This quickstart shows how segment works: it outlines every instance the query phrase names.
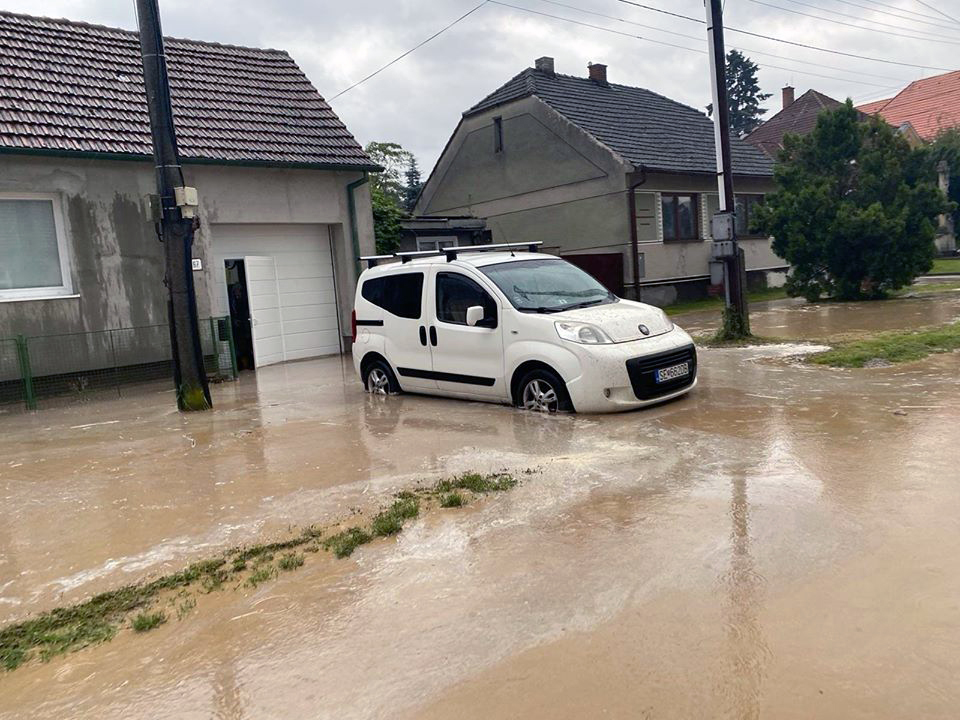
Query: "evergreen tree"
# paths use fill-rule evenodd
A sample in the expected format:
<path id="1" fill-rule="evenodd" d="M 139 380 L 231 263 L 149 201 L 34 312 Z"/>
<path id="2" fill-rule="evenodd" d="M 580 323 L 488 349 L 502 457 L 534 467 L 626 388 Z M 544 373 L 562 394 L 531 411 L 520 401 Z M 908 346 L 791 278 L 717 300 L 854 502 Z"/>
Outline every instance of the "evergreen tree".
<path id="1" fill-rule="evenodd" d="M 412 213 L 422 187 L 421 176 L 416 158 L 411 153 L 405 175 L 406 184 L 404 188 L 404 208 L 408 213 Z"/>
<path id="2" fill-rule="evenodd" d="M 864 123 L 849 99 L 844 106 L 821 112 L 813 131 L 805 136 L 787 134 L 775 172 L 776 189 L 756 211 L 755 229 L 773 236 L 772 250 L 791 265 L 787 286 L 788 294 L 803 296 L 812 301 L 824 296 L 842 300 L 878 298 L 907 284 L 931 267 L 935 251 L 933 242 L 939 214 L 952 208 L 938 188 L 927 149 L 914 149 L 887 124 L 875 117 Z"/>
<path id="3" fill-rule="evenodd" d="M 757 77 L 758 65 L 737 50 L 731 50 L 726 56 L 726 83 L 730 130 L 734 136 L 740 137 L 750 132 L 762 123 L 762 117 L 768 110 L 759 108 L 761 103 L 772 96 L 768 93 L 761 93 Z M 713 109 L 712 104 L 707 106 L 708 113 L 712 115 Z"/>

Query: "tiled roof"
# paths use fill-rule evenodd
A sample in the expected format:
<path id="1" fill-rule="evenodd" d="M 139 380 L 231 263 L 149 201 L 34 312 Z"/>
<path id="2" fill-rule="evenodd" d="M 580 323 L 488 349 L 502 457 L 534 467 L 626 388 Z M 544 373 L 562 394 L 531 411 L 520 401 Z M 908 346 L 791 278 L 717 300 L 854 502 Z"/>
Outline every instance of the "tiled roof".
<path id="1" fill-rule="evenodd" d="M 589 79 L 550 73 L 527 68 L 463 114 L 467 116 L 528 96 L 536 96 L 583 130 L 634 165 L 667 172 L 694 173 L 716 173 L 716 164 L 713 123 L 704 113 L 645 89 L 615 84 L 604 86 Z M 743 175 L 772 176 L 772 163 L 763 153 L 739 139 L 731 138 L 734 172 Z"/>
<path id="2" fill-rule="evenodd" d="M 89 24 L 0 12 L 0 149 L 62 153 L 101 153 L 150 157 L 152 149 L 138 37 L 135 32 Z M 165 42 L 178 147 L 184 160 L 287 165 L 373 167 L 371 160 L 287 53 L 168 38 Z"/>
<path id="3" fill-rule="evenodd" d="M 865 113 L 878 113 L 886 122 L 895 127 L 899 127 L 908 122 L 924 140 L 931 141 L 943 130 L 960 125 L 960 70 L 912 82 L 898 94 L 888 100 L 879 108 L 868 109 L 873 103 L 858 108 Z"/>
<path id="4" fill-rule="evenodd" d="M 873 115 L 883 108 L 893 98 L 887 98 L 870 102 L 857 106 L 858 110 L 867 115 Z"/>
<path id="5" fill-rule="evenodd" d="M 776 158 L 782 146 L 783 135 L 791 133 L 804 135 L 813 130 L 819 113 L 823 110 L 840 106 L 842 103 L 812 89 L 806 92 L 785 108 L 781 110 L 743 138 L 772 158 Z"/>

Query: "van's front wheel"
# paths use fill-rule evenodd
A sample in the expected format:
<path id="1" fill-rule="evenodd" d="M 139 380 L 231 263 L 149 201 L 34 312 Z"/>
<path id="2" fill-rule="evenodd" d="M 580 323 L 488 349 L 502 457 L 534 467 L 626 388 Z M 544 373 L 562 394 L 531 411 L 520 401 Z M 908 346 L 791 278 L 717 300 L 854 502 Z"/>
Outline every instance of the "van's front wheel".
<path id="1" fill-rule="evenodd" d="M 518 401 L 518 406 L 528 411 L 551 413 L 571 411 L 572 407 L 565 385 L 561 378 L 552 371 L 544 369 L 535 369 L 525 375 L 519 384 Z"/>
<path id="2" fill-rule="evenodd" d="M 364 379 L 364 387 L 368 393 L 376 395 L 389 395 L 398 394 L 401 390 L 398 382 L 391 368 L 384 361 L 376 360 L 369 365 L 366 369 Z"/>

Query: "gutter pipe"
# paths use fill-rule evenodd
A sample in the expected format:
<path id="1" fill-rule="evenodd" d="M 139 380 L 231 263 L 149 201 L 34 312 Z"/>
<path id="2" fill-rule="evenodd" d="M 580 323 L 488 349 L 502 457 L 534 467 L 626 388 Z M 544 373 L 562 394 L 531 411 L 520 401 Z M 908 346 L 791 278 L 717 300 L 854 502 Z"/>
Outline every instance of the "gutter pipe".
<path id="1" fill-rule="evenodd" d="M 361 272 L 361 266 L 359 258 L 361 254 L 359 242 L 359 234 L 357 223 L 356 203 L 354 193 L 357 188 L 369 182 L 369 172 L 365 170 L 363 174 L 362 178 L 350 183 L 346 186 L 348 207 L 348 211 L 354 260 L 355 276 L 355 280 L 358 279 Z"/>

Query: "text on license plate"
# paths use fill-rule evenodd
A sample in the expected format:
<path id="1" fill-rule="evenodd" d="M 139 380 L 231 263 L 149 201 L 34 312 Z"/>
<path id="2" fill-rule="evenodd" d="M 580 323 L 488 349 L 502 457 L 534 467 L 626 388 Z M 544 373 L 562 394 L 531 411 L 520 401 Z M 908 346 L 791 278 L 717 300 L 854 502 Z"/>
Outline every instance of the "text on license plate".
<path id="1" fill-rule="evenodd" d="M 655 374 L 655 382 L 661 383 L 683 377 L 689 374 L 689 363 L 685 362 L 680 364 L 657 370 Z"/>

